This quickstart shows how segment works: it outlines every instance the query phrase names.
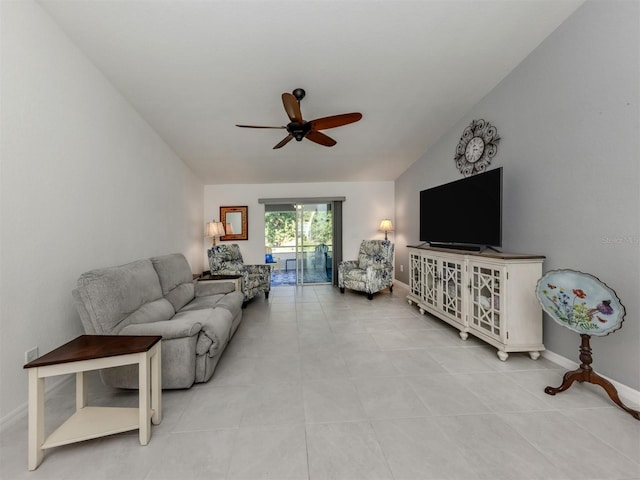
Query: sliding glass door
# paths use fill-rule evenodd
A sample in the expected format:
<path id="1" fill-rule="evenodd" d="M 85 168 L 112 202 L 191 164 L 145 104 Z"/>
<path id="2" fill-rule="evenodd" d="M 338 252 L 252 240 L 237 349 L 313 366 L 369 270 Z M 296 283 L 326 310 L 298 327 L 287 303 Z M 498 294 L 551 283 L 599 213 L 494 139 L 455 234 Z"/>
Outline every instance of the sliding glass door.
<path id="1" fill-rule="evenodd" d="M 300 204 L 296 206 L 297 211 L 296 246 L 297 270 L 296 275 L 298 284 L 312 284 L 331 283 L 333 266 L 332 261 L 332 246 L 333 219 L 331 203 L 319 203 L 317 204 Z"/>
<path id="2" fill-rule="evenodd" d="M 298 285 L 331 283 L 334 269 L 333 242 L 334 219 L 332 202 L 322 203 L 270 204 L 265 207 L 265 224 L 266 252 L 271 254 L 278 267 L 273 269 L 272 285 Z"/>

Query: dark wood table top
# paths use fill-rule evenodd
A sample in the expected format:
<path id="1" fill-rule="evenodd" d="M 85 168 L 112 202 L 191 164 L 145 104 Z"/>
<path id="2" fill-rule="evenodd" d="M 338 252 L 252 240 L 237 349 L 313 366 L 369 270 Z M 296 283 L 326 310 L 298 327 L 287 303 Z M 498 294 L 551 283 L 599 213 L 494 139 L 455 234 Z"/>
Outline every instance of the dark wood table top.
<path id="1" fill-rule="evenodd" d="M 242 277 L 242 275 L 216 275 L 206 274 L 199 277 L 198 280 L 226 280 L 237 279 Z"/>
<path id="2" fill-rule="evenodd" d="M 73 340 L 38 358 L 24 365 L 24 369 L 50 365 L 122 355 L 149 351 L 155 344 L 161 340 L 162 336 L 129 336 L 107 335 L 81 335 Z"/>

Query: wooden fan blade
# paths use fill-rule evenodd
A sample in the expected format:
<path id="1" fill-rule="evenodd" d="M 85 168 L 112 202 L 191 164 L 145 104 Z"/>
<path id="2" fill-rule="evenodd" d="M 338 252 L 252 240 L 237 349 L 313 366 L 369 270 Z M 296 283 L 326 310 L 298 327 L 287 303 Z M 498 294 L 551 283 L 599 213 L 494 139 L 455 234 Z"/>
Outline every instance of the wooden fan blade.
<path id="1" fill-rule="evenodd" d="M 355 113 L 350 113 L 325 117 L 313 120 L 309 122 L 312 130 L 321 130 L 333 128 L 356 122 L 362 118 L 362 114 L 354 112 Z"/>
<path id="2" fill-rule="evenodd" d="M 302 115 L 300 110 L 300 106 L 298 101 L 294 95 L 290 93 L 282 93 L 282 99 L 285 111 L 292 122 L 297 122 L 301 124 L 303 123 Z"/>
<path id="3" fill-rule="evenodd" d="M 317 143 L 321 145 L 329 147 L 334 146 L 337 142 L 333 139 L 326 135 L 320 132 L 312 130 L 306 136 L 306 138 L 313 142 Z"/>
<path id="4" fill-rule="evenodd" d="M 287 143 L 293 139 L 293 135 L 289 134 L 288 136 L 283 139 L 283 140 L 273 147 L 273 149 L 278 149 L 282 147 L 287 144 Z"/>
<path id="5" fill-rule="evenodd" d="M 236 124 L 237 127 L 246 128 L 251 128 L 270 129 L 286 129 L 286 127 L 284 126 L 262 126 L 246 125 L 242 125 Z"/>

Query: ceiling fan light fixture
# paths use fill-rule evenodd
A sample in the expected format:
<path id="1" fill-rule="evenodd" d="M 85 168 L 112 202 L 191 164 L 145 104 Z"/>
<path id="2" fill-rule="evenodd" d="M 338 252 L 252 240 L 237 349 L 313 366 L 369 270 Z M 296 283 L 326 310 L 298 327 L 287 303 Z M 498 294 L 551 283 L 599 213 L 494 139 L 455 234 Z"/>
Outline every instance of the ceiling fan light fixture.
<path id="1" fill-rule="evenodd" d="M 298 101 L 299 102 L 305 97 L 306 93 L 304 89 L 300 88 L 297 88 L 291 92 Z"/>

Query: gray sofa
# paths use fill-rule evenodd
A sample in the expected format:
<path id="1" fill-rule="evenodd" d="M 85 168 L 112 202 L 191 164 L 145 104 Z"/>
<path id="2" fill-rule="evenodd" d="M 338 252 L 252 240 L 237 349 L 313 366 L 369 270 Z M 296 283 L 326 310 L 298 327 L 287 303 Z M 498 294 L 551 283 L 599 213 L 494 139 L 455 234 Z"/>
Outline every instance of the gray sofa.
<path id="1" fill-rule="evenodd" d="M 136 261 L 120 266 L 89 271 L 81 275 L 73 292 L 74 300 L 86 334 L 125 335 L 162 335 L 162 387 L 166 389 L 188 388 L 194 383 L 209 381 L 228 342 L 238 327 L 242 317 L 243 293 L 235 290 L 234 283 L 194 283 L 191 269 L 185 257 L 179 253 Z M 101 370 L 102 380 L 108 385 L 121 388 L 138 388 L 138 375 L 136 365 Z"/>

